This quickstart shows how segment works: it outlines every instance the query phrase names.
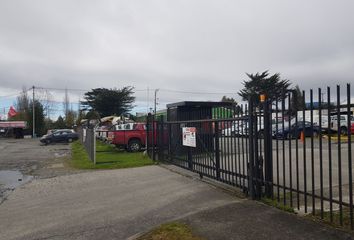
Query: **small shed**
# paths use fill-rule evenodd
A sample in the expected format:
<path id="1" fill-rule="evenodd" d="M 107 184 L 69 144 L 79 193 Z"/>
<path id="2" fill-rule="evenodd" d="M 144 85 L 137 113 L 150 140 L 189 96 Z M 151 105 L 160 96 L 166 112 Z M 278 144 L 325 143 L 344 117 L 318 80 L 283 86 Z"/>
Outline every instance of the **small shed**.
<path id="1" fill-rule="evenodd" d="M 229 110 L 233 108 L 233 103 L 228 102 L 194 101 L 185 101 L 181 102 L 173 103 L 167 105 L 167 121 L 181 121 L 192 120 L 211 119 L 227 117 L 223 115 L 229 115 L 233 112 Z"/>
<path id="2" fill-rule="evenodd" d="M 212 152 L 214 151 L 214 127 L 212 122 L 197 122 L 183 123 L 177 124 L 171 124 L 170 129 L 170 147 L 172 153 L 177 156 L 187 156 L 192 159 L 192 155 L 205 151 Z M 181 102 L 173 103 L 167 105 L 167 121 L 172 122 L 195 120 L 212 119 L 216 119 L 232 117 L 234 116 L 233 108 L 234 104 L 229 102 L 188 101 Z M 197 132 L 197 137 L 196 147 L 192 153 L 191 149 L 182 145 L 182 127 L 195 127 Z"/>

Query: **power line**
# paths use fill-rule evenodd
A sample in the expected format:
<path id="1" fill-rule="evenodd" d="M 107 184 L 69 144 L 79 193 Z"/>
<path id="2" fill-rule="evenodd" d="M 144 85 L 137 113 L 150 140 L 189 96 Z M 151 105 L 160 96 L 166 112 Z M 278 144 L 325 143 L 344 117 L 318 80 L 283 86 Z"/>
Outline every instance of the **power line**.
<path id="1" fill-rule="evenodd" d="M 21 95 L 23 92 L 22 90 L 22 92 L 10 94 L 8 95 L 0 96 L 0 98 L 7 98 Z M 27 92 L 33 88 L 30 88 L 25 91 L 26 92 Z"/>
<path id="2" fill-rule="evenodd" d="M 85 92 L 92 91 L 92 89 L 86 89 L 70 88 L 61 88 L 45 87 L 35 87 L 38 89 L 48 90 L 59 91 L 66 91 L 64 90 L 72 91 L 76 91 Z M 148 91 L 145 89 L 133 89 L 133 91 Z"/>
<path id="3" fill-rule="evenodd" d="M 171 92 L 179 93 L 192 94 L 219 94 L 217 95 L 222 94 L 236 94 L 236 92 L 204 92 L 188 91 L 180 90 L 164 89 L 160 89 L 160 91 Z"/>
<path id="4" fill-rule="evenodd" d="M 82 92 L 91 91 L 87 89 L 83 89 L 69 88 L 60 88 L 44 87 L 35 87 L 38 89 L 48 90 L 59 91 L 63 91 L 67 90 L 74 91 L 80 91 Z"/>

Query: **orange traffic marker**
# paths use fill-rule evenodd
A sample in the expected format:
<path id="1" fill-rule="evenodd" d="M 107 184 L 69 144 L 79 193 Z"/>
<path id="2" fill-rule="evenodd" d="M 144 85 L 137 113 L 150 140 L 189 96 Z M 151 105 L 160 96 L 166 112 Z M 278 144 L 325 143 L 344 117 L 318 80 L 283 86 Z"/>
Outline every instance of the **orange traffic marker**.
<path id="1" fill-rule="evenodd" d="M 304 131 L 301 131 L 300 138 L 301 142 L 304 142 L 305 138 L 304 133 Z"/>

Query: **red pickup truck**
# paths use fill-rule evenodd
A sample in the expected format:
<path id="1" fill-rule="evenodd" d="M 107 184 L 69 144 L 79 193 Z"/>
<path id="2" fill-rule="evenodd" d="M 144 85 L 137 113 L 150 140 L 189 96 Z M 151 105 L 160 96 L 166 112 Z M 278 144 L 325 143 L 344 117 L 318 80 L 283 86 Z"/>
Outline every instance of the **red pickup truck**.
<path id="1" fill-rule="evenodd" d="M 108 139 L 110 142 L 118 147 L 123 147 L 129 151 L 134 152 L 140 151 L 146 144 L 146 124 L 144 123 L 125 123 L 127 124 L 122 124 L 116 125 L 113 127 L 113 131 L 109 131 L 108 135 Z"/>

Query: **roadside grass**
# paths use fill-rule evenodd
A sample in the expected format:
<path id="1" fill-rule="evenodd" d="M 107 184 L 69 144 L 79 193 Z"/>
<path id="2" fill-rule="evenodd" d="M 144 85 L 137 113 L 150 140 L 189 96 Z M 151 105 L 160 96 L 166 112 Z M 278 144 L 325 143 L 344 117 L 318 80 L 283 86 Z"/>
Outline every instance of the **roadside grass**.
<path id="1" fill-rule="evenodd" d="M 353 230 L 351 230 L 350 213 L 350 208 L 343 206 L 343 214 L 342 212 L 343 225 L 340 225 L 340 214 L 339 210 L 333 210 L 332 215 L 332 222 L 331 219 L 331 214 L 328 210 L 323 212 L 323 218 L 321 218 L 321 211 L 318 209 L 316 209 L 314 215 L 311 211 L 303 215 L 304 218 L 317 222 L 318 222 L 340 229 L 353 233 Z M 283 205 L 284 198 L 289 205 L 290 199 L 290 194 L 289 192 L 284 195 L 282 194 L 279 195 L 279 203 L 275 195 L 274 199 L 263 197 L 260 202 L 287 212 L 297 214 L 294 207 L 293 208 L 288 205 Z"/>
<path id="2" fill-rule="evenodd" d="M 85 150 L 84 146 L 78 141 L 71 144 L 72 151 L 72 155 L 68 165 L 78 169 L 111 169 L 128 168 L 145 166 L 154 164 L 155 163 L 141 152 L 133 153 L 123 151 L 118 149 L 113 146 L 106 144 L 102 143 L 101 141 L 97 141 L 96 148 L 96 165 L 89 159 L 88 155 Z"/>
<path id="3" fill-rule="evenodd" d="M 268 205 L 279 209 L 290 213 L 295 213 L 295 212 L 294 208 L 290 207 L 291 206 L 285 205 L 282 202 L 283 197 L 282 199 L 281 197 L 279 203 L 276 198 L 274 199 L 263 197 L 262 199 L 261 197 L 261 202 Z"/>
<path id="4" fill-rule="evenodd" d="M 336 228 L 340 228 L 347 231 L 353 232 L 353 230 L 351 230 L 350 213 L 350 209 L 347 207 L 343 207 L 343 224 L 341 227 L 340 222 L 340 214 L 339 210 L 336 210 L 332 212 L 332 223 L 331 220 L 331 215 L 330 211 L 324 211 L 323 214 L 323 219 L 321 219 L 321 212 L 320 210 L 316 210 L 314 215 L 311 213 L 307 214 L 305 217 L 314 221 L 323 223 L 331 226 Z"/>
<path id="5" fill-rule="evenodd" d="M 187 224 L 177 222 L 174 222 L 170 223 L 164 224 L 156 228 L 140 237 L 137 238 L 137 240 L 202 240 L 204 239 L 199 237 L 195 235 L 194 235 L 191 229 Z"/>

